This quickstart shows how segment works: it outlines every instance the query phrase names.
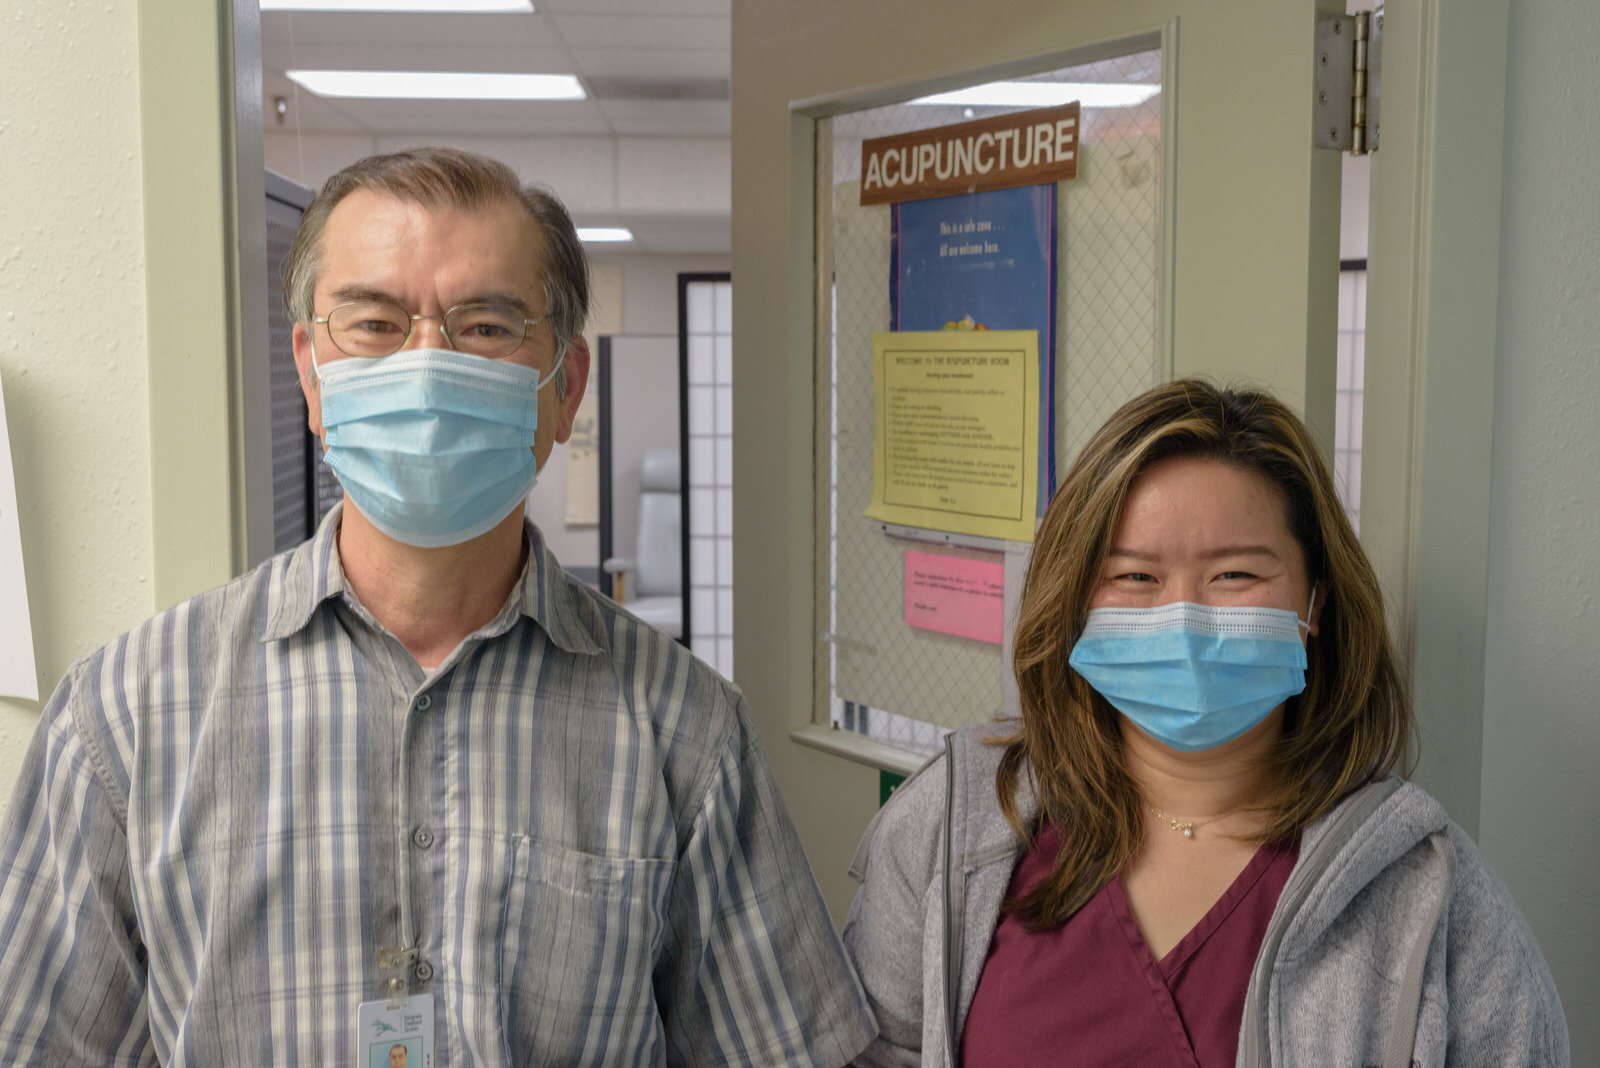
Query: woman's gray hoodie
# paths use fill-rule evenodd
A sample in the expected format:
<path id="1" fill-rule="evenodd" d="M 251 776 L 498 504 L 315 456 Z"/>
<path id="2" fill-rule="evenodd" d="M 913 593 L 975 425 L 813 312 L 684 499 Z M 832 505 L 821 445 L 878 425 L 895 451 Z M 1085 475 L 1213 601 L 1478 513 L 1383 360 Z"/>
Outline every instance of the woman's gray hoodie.
<path id="1" fill-rule="evenodd" d="M 1569 1065 L 1566 1021 L 1547 966 L 1523 917 L 1476 847 L 1424 790 L 1392 778 L 1357 791 L 1304 831 L 1299 856 L 1270 923 L 1250 981 L 1239 1040 L 1238 1066 L 1342 1066 Z M 995 775 L 1002 750 L 984 743 L 987 726 L 950 735 L 945 753 L 904 784 L 867 830 L 851 873 L 862 882 L 844 930 L 844 942 L 877 1014 L 881 1035 L 855 1064 L 951 1066 L 1020 848 L 996 800 Z M 1025 819 L 1032 819 L 1033 799 L 1018 798 Z"/>

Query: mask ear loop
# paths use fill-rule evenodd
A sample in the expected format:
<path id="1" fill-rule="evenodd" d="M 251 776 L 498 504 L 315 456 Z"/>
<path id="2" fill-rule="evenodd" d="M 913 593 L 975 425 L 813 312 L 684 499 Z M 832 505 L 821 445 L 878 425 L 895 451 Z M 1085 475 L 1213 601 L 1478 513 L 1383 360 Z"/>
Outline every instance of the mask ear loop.
<path id="1" fill-rule="evenodd" d="M 1309 632 L 1311 629 L 1310 619 L 1316 603 L 1316 599 L 1317 589 L 1314 583 L 1311 590 L 1305 619 L 1297 618 L 1297 624 Z"/>
<path id="2" fill-rule="evenodd" d="M 320 391 L 321 380 L 320 369 L 317 363 L 317 359 L 315 349 L 315 323 L 313 323 L 311 329 L 308 333 L 308 342 L 311 352 L 311 364 L 316 388 Z"/>
<path id="3" fill-rule="evenodd" d="M 551 371 L 539 379 L 534 388 L 535 393 L 541 390 L 555 378 L 563 366 L 568 347 L 564 340 L 560 345 L 557 358 Z"/>

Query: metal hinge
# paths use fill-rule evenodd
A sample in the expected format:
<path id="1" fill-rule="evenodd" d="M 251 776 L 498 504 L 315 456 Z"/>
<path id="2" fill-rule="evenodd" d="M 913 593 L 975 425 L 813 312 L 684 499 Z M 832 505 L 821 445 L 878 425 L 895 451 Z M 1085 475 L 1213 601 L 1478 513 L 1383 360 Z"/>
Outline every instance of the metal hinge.
<path id="1" fill-rule="evenodd" d="M 1344 150 L 1361 156 L 1379 148 L 1379 99 L 1383 10 L 1381 5 L 1374 11 L 1343 15 L 1318 12 L 1315 38 L 1314 147 Z"/>

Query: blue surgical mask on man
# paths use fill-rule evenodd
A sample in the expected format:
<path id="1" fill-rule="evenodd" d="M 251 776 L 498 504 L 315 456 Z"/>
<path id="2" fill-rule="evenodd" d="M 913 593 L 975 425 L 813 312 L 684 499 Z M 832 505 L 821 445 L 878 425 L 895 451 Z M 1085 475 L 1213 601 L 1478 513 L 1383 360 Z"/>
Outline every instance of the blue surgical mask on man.
<path id="1" fill-rule="evenodd" d="M 1103 697 L 1144 732 L 1176 750 L 1193 752 L 1214 748 L 1238 738 L 1263 721 L 1276 707 L 1305 689 L 1306 652 L 1300 633 L 1311 625 L 1291 611 L 1262 607 L 1224 607 L 1179 602 L 1153 607 L 1093 608 L 1068 662 Z"/>
<path id="2" fill-rule="evenodd" d="M 537 426 L 539 391 L 555 378 L 565 356 L 564 345 L 551 372 L 541 378 L 533 368 L 444 349 L 406 350 L 382 358 L 348 358 L 317 366 L 313 350 L 313 369 L 319 380 L 321 412 L 327 447 L 324 458 L 357 508 L 381 532 L 410 546 L 435 547 L 459 544 L 485 533 L 521 506 L 539 475 L 533 448 Z"/>

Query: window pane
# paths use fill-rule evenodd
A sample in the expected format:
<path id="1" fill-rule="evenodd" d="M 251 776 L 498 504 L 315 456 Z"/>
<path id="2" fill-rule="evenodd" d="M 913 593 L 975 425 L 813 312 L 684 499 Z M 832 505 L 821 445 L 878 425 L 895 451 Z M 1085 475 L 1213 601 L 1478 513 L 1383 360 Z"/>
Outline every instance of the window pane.
<path id="1" fill-rule="evenodd" d="M 703 284 L 690 284 L 687 288 L 687 325 L 690 334 L 709 334 L 715 331 L 714 299 L 711 287 Z"/>
<path id="2" fill-rule="evenodd" d="M 688 343 L 688 381 L 690 385 L 713 385 L 714 367 L 714 339 L 706 335 L 689 336 Z"/>
<path id="3" fill-rule="evenodd" d="M 689 477 L 691 486 L 709 486 L 714 483 L 716 472 L 713 458 L 717 440 L 710 437 L 691 437 L 689 444 L 690 452 Z"/>
<path id="4" fill-rule="evenodd" d="M 713 387 L 707 386 L 691 386 L 688 391 L 689 395 L 689 430 L 690 434 L 710 435 L 715 433 L 714 415 L 713 406 L 715 402 Z"/>
<path id="5" fill-rule="evenodd" d="M 690 582 L 692 586 L 712 585 L 715 581 L 717 573 L 717 544 L 714 539 L 702 537 L 694 537 L 690 539 L 691 557 L 691 569 Z"/>
<path id="6" fill-rule="evenodd" d="M 715 510 L 716 506 L 715 491 L 710 489 L 698 489 L 692 488 L 690 492 L 690 535 L 713 535 L 716 531 L 716 519 Z"/>

